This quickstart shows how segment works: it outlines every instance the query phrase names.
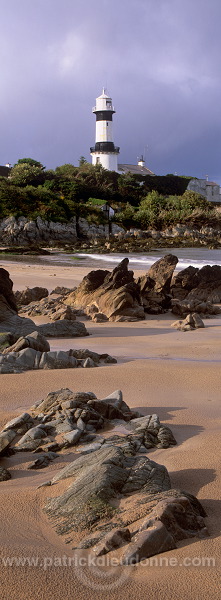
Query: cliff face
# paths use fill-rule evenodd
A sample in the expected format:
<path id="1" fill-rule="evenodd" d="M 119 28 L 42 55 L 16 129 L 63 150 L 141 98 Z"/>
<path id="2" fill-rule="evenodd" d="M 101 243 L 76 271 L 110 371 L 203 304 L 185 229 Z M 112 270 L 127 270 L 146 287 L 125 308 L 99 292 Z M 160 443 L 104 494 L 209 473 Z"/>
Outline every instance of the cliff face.
<path id="1" fill-rule="evenodd" d="M 48 243 L 50 242 L 55 243 L 59 241 L 65 243 L 73 243 L 77 241 L 76 224 L 76 220 L 74 216 L 69 223 L 62 223 L 43 220 L 38 216 L 36 220 L 32 221 L 24 217 L 20 217 L 17 219 L 14 217 L 10 217 L 0 221 L 0 244 L 4 245 L 26 245 L 45 242 Z M 80 233 L 84 236 L 90 238 L 106 236 L 108 235 L 108 225 L 98 225 L 90 224 L 84 219 L 79 219 L 79 225 Z M 124 230 L 113 224 L 112 229 L 113 233 L 117 233 Z"/>

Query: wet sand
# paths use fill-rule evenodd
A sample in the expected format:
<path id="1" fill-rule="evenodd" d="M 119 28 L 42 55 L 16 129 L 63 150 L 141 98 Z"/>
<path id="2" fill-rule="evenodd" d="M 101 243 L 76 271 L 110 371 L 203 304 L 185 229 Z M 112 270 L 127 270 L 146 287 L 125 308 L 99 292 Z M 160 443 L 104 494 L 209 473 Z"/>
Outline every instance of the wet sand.
<path id="1" fill-rule="evenodd" d="M 144 413 L 157 412 L 162 422 L 169 424 L 179 444 L 167 450 L 153 450 L 148 454 L 154 460 L 165 465 L 169 471 L 172 485 L 197 495 L 208 514 L 207 523 L 210 535 L 207 539 L 192 538 L 178 543 L 178 549 L 157 556 L 153 566 L 113 567 L 107 569 L 102 566 L 88 569 L 67 564 L 68 557 L 72 560 L 74 552 L 61 536 L 57 535 L 41 509 L 46 497 L 59 494 L 57 487 L 36 489 L 39 484 L 51 478 L 71 457 L 62 455 L 48 468 L 37 472 L 26 471 L 29 457 L 24 453 L 15 457 L 1 459 L 1 463 L 10 468 L 13 479 L 0 483 L 1 563 L 0 575 L 1 598 L 5 600 L 61 600 L 65 599 L 93 600 L 133 598 L 153 600 L 216 599 L 220 598 L 220 465 L 219 450 L 221 414 L 220 401 L 221 317 L 205 320 L 205 329 L 183 333 L 172 329 L 170 325 L 174 318 L 170 314 L 137 323 L 116 323 L 94 324 L 87 320 L 86 325 L 91 335 L 86 338 L 63 340 L 50 340 L 51 348 L 88 348 L 116 356 L 118 364 L 93 369 L 28 372 L 18 375 L 1 375 L 0 388 L 0 425 L 44 397 L 50 391 L 65 387 L 78 391 L 93 391 L 100 399 L 116 389 L 122 389 L 125 402 Z M 87 271 L 82 267 L 20 266 L 0 263 L 8 270 L 14 283 L 14 289 L 22 289 L 26 286 L 41 285 L 52 289 L 57 285 L 76 286 Z M 12 566 L 5 566 L 2 557 L 14 558 Z M 37 566 L 28 566 L 26 558 L 37 559 Z M 23 559 L 24 565 L 15 565 L 15 559 Z"/>

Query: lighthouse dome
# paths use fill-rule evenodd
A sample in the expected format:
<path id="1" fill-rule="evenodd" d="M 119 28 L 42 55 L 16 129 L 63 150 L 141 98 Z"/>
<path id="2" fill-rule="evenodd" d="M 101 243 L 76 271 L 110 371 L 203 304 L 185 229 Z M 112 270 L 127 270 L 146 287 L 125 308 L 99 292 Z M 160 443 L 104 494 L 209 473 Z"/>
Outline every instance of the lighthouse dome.
<path id="1" fill-rule="evenodd" d="M 108 95 L 107 94 L 105 88 L 103 88 L 103 90 L 102 94 L 98 97 L 96 99 L 96 105 L 93 109 L 92 108 L 93 112 L 104 111 L 112 111 L 113 114 L 115 111 L 113 106 L 112 105 L 112 98 Z"/>

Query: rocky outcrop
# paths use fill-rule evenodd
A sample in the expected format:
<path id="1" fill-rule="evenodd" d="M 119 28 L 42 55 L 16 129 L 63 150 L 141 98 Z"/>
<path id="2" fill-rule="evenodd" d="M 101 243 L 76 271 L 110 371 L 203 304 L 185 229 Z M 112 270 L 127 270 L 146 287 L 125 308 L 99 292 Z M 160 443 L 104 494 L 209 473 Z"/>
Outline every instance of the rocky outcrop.
<path id="1" fill-rule="evenodd" d="M 91 457 L 81 456 L 66 467 L 52 479 L 51 485 L 67 479 L 67 486 L 60 496 L 54 497 L 47 501 L 45 510 L 49 517 L 55 524 L 58 533 L 74 537 L 74 532 L 78 531 L 78 548 L 92 548 L 97 557 L 124 545 L 121 564 L 131 564 L 159 553 L 176 548 L 177 541 L 198 535 L 201 537 L 207 534 L 204 520 L 205 512 L 196 498 L 190 494 L 171 489 L 169 475 L 164 466 L 156 463 L 145 456 L 127 456 L 123 448 L 103 445 L 100 449 L 94 452 Z M 116 499 L 118 508 L 114 508 Z"/>
<path id="2" fill-rule="evenodd" d="M 67 223 L 62 223 L 44 220 L 39 216 L 35 221 L 22 216 L 17 219 L 12 216 L 0 221 L 0 245 L 34 246 L 37 244 L 45 243 L 49 245 L 59 242 L 63 244 L 72 244 L 77 241 L 76 220 L 75 216 Z M 89 224 L 86 219 L 80 218 L 78 222 L 78 230 L 82 237 L 89 238 L 103 237 L 108 236 L 108 225 L 98 225 L 91 223 Z M 112 228 L 113 234 L 123 231 L 123 229 L 113 223 Z"/>
<path id="3" fill-rule="evenodd" d="M 83 531 L 102 520 L 104 516 L 111 518 L 116 512 L 110 502 L 120 494 L 127 495 L 133 491 L 142 492 L 147 495 L 151 493 L 155 494 L 159 491 L 170 489 L 170 481 L 166 468 L 145 457 L 127 457 L 121 448 L 103 446 L 89 457 L 85 456 L 80 457 L 62 470 L 56 482 L 69 478 L 69 485 L 66 491 L 61 495 L 48 501 L 46 507 L 46 511 L 53 519 L 59 520 L 59 532 Z M 52 484 L 56 481 L 52 480 Z"/>
<path id="4" fill-rule="evenodd" d="M 134 564 L 152 556 L 176 548 L 176 542 L 187 538 L 196 536 L 203 537 L 208 535 L 207 529 L 204 522 L 205 512 L 200 504 L 194 496 L 185 492 L 180 492 L 171 489 L 170 493 L 164 492 L 156 503 L 157 498 L 155 495 L 155 507 L 150 512 L 147 517 L 140 526 L 138 531 L 132 539 L 132 543 L 128 545 L 122 556 L 122 564 Z"/>
<path id="5" fill-rule="evenodd" d="M 62 389 L 48 394 L 46 398 L 33 406 L 29 413 L 23 413 L 6 423 L 0 435 L 0 452 L 9 456 L 12 452 L 34 452 L 34 460 L 28 465 L 28 469 L 40 469 L 45 468 L 58 457 L 58 452 L 64 448 L 73 447 L 80 453 L 78 457 L 54 475 L 53 479 L 42 485 L 54 485 L 62 482 L 62 494 L 47 500 L 45 511 L 56 527 L 58 534 L 68 534 L 68 541 L 77 537 L 78 548 L 93 548 L 94 553 L 99 556 L 123 546 L 122 564 L 130 564 L 158 553 L 175 548 L 177 541 L 197 535 L 206 535 L 207 532 L 204 521 L 205 514 L 198 500 L 186 492 L 171 489 L 170 479 L 166 468 L 150 459 L 143 453 L 142 444 L 146 452 L 151 447 L 156 446 L 165 448 L 176 443 L 169 428 L 161 425 L 157 415 L 142 417 L 132 411 L 123 399 L 122 393 L 119 389 L 100 401 L 93 392 L 79 392 L 75 393 L 68 389 Z M 110 435 L 119 424 L 126 432 L 121 435 Z M 7 479 L 11 475 L 0 467 L 0 481 Z M 103 429 L 102 435 L 97 435 L 97 430 Z"/>
<path id="6" fill-rule="evenodd" d="M 0 455 L 4 453 L 7 448 L 11 443 L 15 437 L 16 435 L 16 433 L 11 429 L 8 430 L 0 432 Z"/>

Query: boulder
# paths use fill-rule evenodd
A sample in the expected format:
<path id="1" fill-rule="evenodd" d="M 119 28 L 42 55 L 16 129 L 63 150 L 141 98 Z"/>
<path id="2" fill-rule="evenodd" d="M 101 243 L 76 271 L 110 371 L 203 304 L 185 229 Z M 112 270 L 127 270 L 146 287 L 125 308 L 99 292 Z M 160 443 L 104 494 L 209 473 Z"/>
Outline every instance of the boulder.
<path id="1" fill-rule="evenodd" d="M 195 284 L 197 284 L 197 274 L 199 271 L 199 269 L 192 266 L 190 266 L 176 273 L 172 280 L 171 285 L 170 292 L 171 290 L 172 297 L 177 299 L 182 300 L 186 297 L 191 290 L 192 290 L 194 277 L 195 277 Z"/>
<path id="2" fill-rule="evenodd" d="M 158 503 L 141 525 L 140 530 L 145 530 L 153 526 L 160 521 L 164 525 L 175 541 L 179 541 L 190 537 L 194 537 L 199 531 L 202 535 L 206 534 L 205 527 L 204 518 L 206 514 L 198 500 L 193 496 L 185 492 L 183 495 L 173 497 L 173 495 L 167 496 L 166 494 L 164 499 L 159 501 Z"/>
<path id="3" fill-rule="evenodd" d="M 15 341 L 15 336 L 13 336 L 10 332 L 6 332 L 4 333 L 0 333 L 0 352 L 4 352 L 4 350 L 11 346 Z"/>
<path id="4" fill-rule="evenodd" d="M 77 360 L 73 357 L 68 355 L 68 353 L 60 350 L 61 351 L 57 351 L 43 352 L 40 359 L 38 367 L 40 369 L 57 369 L 76 368 L 77 366 Z"/>
<path id="5" fill-rule="evenodd" d="M 133 538 L 132 542 L 127 547 L 126 551 L 125 551 L 121 560 L 122 564 L 126 565 L 135 564 L 154 555 L 174 549 L 177 547 L 174 539 L 163 524 L 163 523 L 156 521 L 153 526 L 144 531 L 138 532 L 138 534 Z"/>
<path id="6" fill-rule="evenodd" d="M 7 430 L 9 431 L 4 431 L 0 433 L 0 454 L 3 454 L 7 448 L 11 443 L 14 439 L 17 433 L 11 430 Z"/>
<path id="7" fill-rule="evenodd" d="M 201 318 L 197 313 L 192 313 L 194 314 L 188 314 L 185 320 L 178 320 L 171 324 L 171 327 L 173 327 L 181 331 L 186 331 L 193 330 L 199 328 L 204 328 L 204 323 Z"/>
<path id="8" fill-rule="evenodd" d="M 17 305 L 20 306 L 27 305 L 34 301 L 38 301 L 42 299 L 43 298 L 48 296 L 48 290 L 45 288 L 35 286 L 37 287 L 32 288 L 26 287 L 26 289 L 21 291 L 16 291 L 14 295 Z"/>
<path id="9" fill-rule="evenodd" d="M 10 478 L 11 480 L 11 475 L 9 471 L 1 466 L 0 467 L 0 482 L 9 480 Z"/>
<path id="10" fill-rule="evenodd" d="M 97 367 L 97 364 L 92 360 L 93 359 L 89 357 L 84 360 L 86 361 L 83 361 L 83 367 L 86 368 L 92 368 Z"/>
<path id="11" fill-rule="evenodd" d="M 3 268 L 0 268 L 0 298 L 2 303 L 2 296 L 8 306 L 13 312 L 17 313 L 17 307 L 15 297 L 13 291 L 12 292 L 13 287 L 13 283 L 10 278 L 8 271 Z M 0 303 L 0 321 L 5 320 L 1 317 L 4 317 L 4 301 L 2 307 Z M 3 310 L 3 315 L 2 313 Z"/>
<path id="12" fill-rule="evenodd" d="M 103 537 L 101 542 L 95 546 L 94 546 L 93 550 L 97 557 L 105 554 L 131 541 L 131 534 L 129 528 L 114 528 Z"/>
<path id="13" fill-rule="evenodd" d="M 38 326 L 37 329 L 43 336 L 48 337 L 77 337 L 88 336 L 89 334 L 83 322 L 74 322 L 66 319 L 62 319 L 53 323 L 49 323 Z"/>
<path id="14" fill-rule="evenodd" d="M 133 435 L 128 437 L 133 440 L 131 441 L 138 440 L 144 445 L 147 450 L 153 447 L 162 448 L 167 448 L 171 446 L 176 445 L 176 441 L 172 433 L 171 429 L 167 426 L 162 426 L 157 415 L 153 414 L 154 415 L 148 415 L 144 417 L 135 418 L 130 421 L 127 426 L 128 431 Z"/>
<path id="15" fill-rule="evenodd" d="M 166 294 L 170 293 L 170 285 L 174 270 L 178 262 L 178 258 L 172 254 L 168 254 L 163 257 L 154 263 L 150 268 L 147 274 L 149 278 L 155 282 L 154 289 L 156 293 L 161 293 Z"/>
<path id="16" fill-rule="evenodd" d="M 170 287 L 172 276 L 178 260 L 176 256 L 168 254 L 153 264 L 145 276 L 139 277 L 136 281 L 139 291 L 140 300 L 146 312 L 157 314 L 162 312 L 170 306 Z"/>
<path id="17" fill-rule="evenodd" d="M 16 431 L 22 427 L 23 425 L 29 423 L 27 424 L 32 425 L 34 422 L 32 418 L 29 414 L 30 413 L 22 413 L 22 414 L 14 418 L 5 424 L 3 430 L 6 431 L 10 429 L 16 430 Z"/>
<path id="18" fill-rule="evenodd" d="M 63 440 L 68 443 L 67 444 L 71 446 L 77 444 L 80 439 L 82 432 L 79 428 L 75 429 L 70 432 L 68 432 L 63 435 Z"/>
<path id="19" fill-rule="evenodd" d="M 24 337 L 20 337 L 13 345 L 5 349 L 3 353 L 7 354 L 10 352 L 18 352 L 21 350 L 29 347 L 35 350 L 42 352 L 46 352 L 50 351 L 50 346 L 48 342 L 44 336 L 37 331 L 33 331 L 32 333 Z"/>
<path id="20" fill-rule="evenodd" d="M 39 454 L 37 458 L 31 463 L 28 465 L 28 469 L 35 469 L 35 470 L 47 467 L 51 461 L 52 461 L 59 456 L 57 453 L 53 452 L 47 452 L 47 454 Z"/>
<path id="21" fill-rule="evenodd" d="M 67 306 L 63 304 L 64 305 L 62 305 L 56 309 L 56 310 L 50 317 L 52 321 L 56 321 L 62 319 L 63 321 L 63 319 L 71 321 L 75 321 L 76 320 L 76 316 L 74 310 L 69 306 Z"/>

